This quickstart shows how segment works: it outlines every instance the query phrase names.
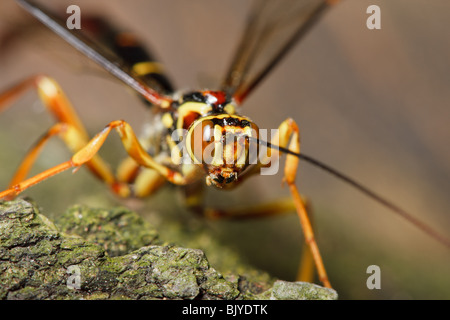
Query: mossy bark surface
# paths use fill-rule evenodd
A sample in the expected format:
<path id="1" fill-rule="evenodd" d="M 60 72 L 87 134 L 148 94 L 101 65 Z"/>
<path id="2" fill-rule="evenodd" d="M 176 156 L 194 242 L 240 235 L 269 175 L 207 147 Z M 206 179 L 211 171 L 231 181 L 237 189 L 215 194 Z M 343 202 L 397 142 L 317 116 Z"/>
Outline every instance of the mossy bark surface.
<path id="1" fill-rule="evenodd" d="M 164 243 L 158 239 L 158 232 L 147 222 L 134 212 L 122 207 L 110 209 L 94 209 L 81 206 L 75 206 L 69 209 L 54 223 L 40 213 L 35 204 L 28 200 L 22 199 L 0 203 L 0 299 L 224 299 L 228 300 L 261 299 L 337 299 L 336 291 L 306 283 L 279 281 L 266 281 L 236 274 L 223 275 L 211 266 L 202 250 L 181 247 Z"/>

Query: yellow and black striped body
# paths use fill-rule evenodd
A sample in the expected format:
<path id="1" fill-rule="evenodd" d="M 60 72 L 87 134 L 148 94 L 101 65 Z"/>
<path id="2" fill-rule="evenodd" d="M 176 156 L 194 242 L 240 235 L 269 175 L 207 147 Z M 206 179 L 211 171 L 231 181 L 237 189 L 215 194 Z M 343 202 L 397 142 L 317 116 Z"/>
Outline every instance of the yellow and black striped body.
<path id="1" fill-rule="evenodd" d="M 182 146 L 186 148 L 193 165 L 202 167 L 206 173 L 206 183 L 219 188 L 230 187 L 233 183 L 238 181 L 240 174 L 249 166 L 249 137 L 257 138 L 258 128 L 250 119 L 236 114 L 233 101 L 223 91 L 199 91 L 186 94 L 178 101 L 173 111 L 164 114 L 162 120 L 170 135 L 176 129 L 184 131 Z"/>
<path id="2" fill-rule="evenodd" d="M 150 87 L 160 93 L 174 97 L 171 108 L 154 110 L 155 114 L 145 127 L 141 141 L 148 153 L 162 163 L 180 171 L 190 172 L 195 171 L 192 167 L 202 167 L 206 173 L 206 183 L 220 188 L 231 185 L 238 180 L 239 176 L 248 165 L 249 142 L 246 137 L 256 137 L 258 129 L 248 118 L 236 114 L 234 104 L 230 96 L 221 91 L 199 91 L 182 94 L 175 94 L 169 79 L 164 75 L 162 66 L 140 43 L 135 36 L 128 32 L 118 31 L 102 19 L 95 17 L 88 20 L 84 23 L 89 31 L 104 45 L 114 52 L 121 61 Z M 186 151 L 194 164 L 175 163 L 172 157 L 175 149 L 180 154 Z M 183 135 L 181 144 L 173 139 L 173 133 L 177 130 L 182 130 Z M 231 143 L 224 140 L 232 136 Z M 151 105 L 148 101 L 144 100 L 147 105 Z"/>

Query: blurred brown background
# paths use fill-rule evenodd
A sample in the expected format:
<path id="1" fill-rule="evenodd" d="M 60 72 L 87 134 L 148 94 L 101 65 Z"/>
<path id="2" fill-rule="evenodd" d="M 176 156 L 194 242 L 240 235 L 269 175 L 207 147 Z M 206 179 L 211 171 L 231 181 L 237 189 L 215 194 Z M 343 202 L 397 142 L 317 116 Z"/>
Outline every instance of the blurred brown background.
<path id="1" fill-rule="evenodd" d="M 347 0 L 328 12 L 324 18 L 246 101 L 243 111 L 262 128 L 275 128 L 287 117 L 293 117 L 301 125 L 302 151 L 344 172 L 428 223 L 445 235 L 450 235 L 450 128 L 450 41 L 450 2 L 446 0 Z M 409 224 L 348 186 L 303 162 L 298 177 L 300 189 L 313 203 L 319 243 L 331 281 L 343 299 L 450 299 L 450 251 Z M 179 89 L 218 85 L 230 61 L 241 32 L 249 6 L 248 1 L 158 1 L 144 0 L 122 1 L 41 1 L 50 7 L 64 10 L 70 4 L 80 5 L 82 13 L 95 12 L 103 14 L 119 25 L 134 31 L 147 43 L 166 66 L 168 73 Z M 139 130 L 146 112 L 138 100 L 120 84 L 84 65 L 83 59 L 51 34 L 39 32 L 36 25 L 19 33 L 7 47 L 2 48 L 0 63 L 0 90 L 32 74 L 44 72 L 56 78 L 69 96 L 93 135 L 111 120 L 125 119 Z M 222 241 L 239 249 L 244 259 L 275 276 L 290 280 L 294 278 L 299 255 L 301 235 L 296 216 L 292 215 L 269 220 L 209 224 Z M 0 189 L 4 189 L 25 150 L 52 123 L 41 108 L 35 93 L 30 92 L 13 107 L 0 116 Z M 75 202 L 114 204 L 116 199 L 83 169 L 75 175 L 65 173 L 27 191 L 46 211 L 56 214 Z M 208 201 L 225 204 L 232 199 L 239 204 L 288 195 L 288 190 L 281 187 L 281 175 L 271 177 L 256 177 L 232 193 L 210 192 Z M 0 5 L 0 34 L 5 35 L 14 27 L 26 25 L 32 18 L 11 0 L 3 0 Z M 69 155 L 62 143 L 56 141 L 48 146 L 34 172 L 66 160 Z M 382 30 L 366 29 L 366 7 L 375 3 L 381 7 Z M 381 267 L 381 290 L 368 290 L 366 269 L 371 263 Z M 123 154 L 115 137 L 110 139 L 102 153 L 115 164 Z M 148 207 L 158 206 L 158 196 L 144 201 Z M 95 192 L 86 192 L 86 184 L 92 185 Z"/>

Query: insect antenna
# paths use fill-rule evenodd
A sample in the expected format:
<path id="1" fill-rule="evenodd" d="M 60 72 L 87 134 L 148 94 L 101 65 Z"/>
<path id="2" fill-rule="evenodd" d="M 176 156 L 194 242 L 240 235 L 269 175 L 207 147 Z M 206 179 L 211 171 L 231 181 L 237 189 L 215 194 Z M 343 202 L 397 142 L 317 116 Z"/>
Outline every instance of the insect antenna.
<path id="1" fill-rule="evenodd" d="M 374 192 L 365 186 L 346 175 L 335 169 L 312 157 L 301 153 L 297 153 L 283 147 L 255 138 L 249 137 L 249 139 L 260 144 L 272 149 L 278 150 L 282 152 L 296 157 L 316 167 L 321 169 L 353 187 L 364 194 L 390 210 L 392 212 L 402 217 L 433 238 L 449 248 L 450 248 L 450 239 L 443 235 L 437 232 L 431 227 L 404 210 L 378 194 Z"/>
<path id="2" fill-rule="evenodd" d="M 136 91 L 153 104 L 163 107 L 168 107 L 171 101 L 166 97 L 159 95 L 156 91 L 149 87 L 134 75 L 132 71 L 127 68 L 123 62 L 118 58 L 110 54 L 88 38 L 80 33 L 69 29 L 66 26 L 59 18 L 48 10 L 30 0 L 16 0 L 21 6 L 41 22 L 76 49 L 98 64 L 115 77 Z"/>

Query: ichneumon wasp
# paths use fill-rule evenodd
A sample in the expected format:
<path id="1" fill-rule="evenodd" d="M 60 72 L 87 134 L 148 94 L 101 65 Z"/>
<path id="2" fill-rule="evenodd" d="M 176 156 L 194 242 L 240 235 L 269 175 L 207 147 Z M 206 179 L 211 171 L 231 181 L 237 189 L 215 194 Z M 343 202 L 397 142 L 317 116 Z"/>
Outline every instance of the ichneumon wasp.
<path id="1" fill-rule="evenodd" d="M 255 120 L 257 120 L 256 117 Z M 300 129 L 301 129 L 301 128 L 300 127 Z"/>

